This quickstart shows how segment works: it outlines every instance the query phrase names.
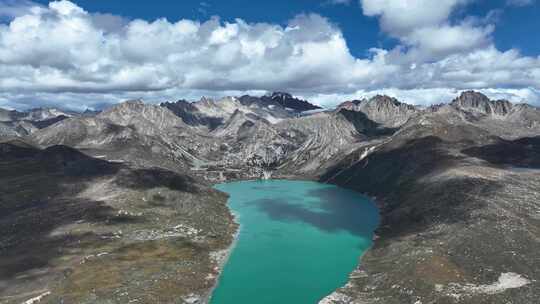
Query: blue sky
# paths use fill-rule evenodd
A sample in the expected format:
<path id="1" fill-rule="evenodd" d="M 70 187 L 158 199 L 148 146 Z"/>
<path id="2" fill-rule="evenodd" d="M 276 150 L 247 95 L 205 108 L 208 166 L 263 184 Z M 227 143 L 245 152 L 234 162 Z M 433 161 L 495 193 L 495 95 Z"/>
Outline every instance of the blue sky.
<path id="1" fill-rule="evenodd" d="M 142 98 L 150 102 L 184 98 L 197 99 L 203 95 L 215 97 L 248 93 L 263 94 L 267 91 L 284 90 L 326 106 L 332 106 L 344 100 L 384 93 L 414 104 L 445 103 L 462 90 L 471 89 L 482 91 L 491 97 L 540 104 L 540 41 L 537 37 L 540 26 L 540 3 L 536 0 L 285 0 L 263 1 L 229 0 L 182 1 L 162 0 L 146 1 L 84 0 L 60 1 L 0 0 L 0 107 L 25 108 L 42 105 L 75 109 L 96 108 L 130 98 Z"/>
<path id="2" fill-rule="evenodd" d="M 356 1 L 345 1 L 332 4 L 332 1 L 302 0 L 281 0 L 267 1 L 233 0 L 214 0 L 198 1 L 182 0 L 178 1 L 170 0 L 155 0 L 151 1 L 133 0 L 127 6 L 125 1 L 117 0 L 75 0 L 74 2 L 91 12 L 109 13 L 130 18 L 140 18 L 148 20 L 154 20 L 160 18 L 166 18 L 170 21 L 176 21 L 184 18 L 204 21 L 212 16 L 218 16 L 225 21 L 234 21 L 237 17 L 250 22 L 265 22 L 281 24 L 285 24 L 296 15 L 304 13 L 316 13 L 326 17 L 339 26 L 345 37 L 352 54 L 359 56 L 365 56 L 366 50 L 374 46 L 389 47 L 394 47 L 397 41 L 380 32 L 379 26 L 376 18 L 362 15 L 360 4 Z M 499 49 L 504 50 L 517 47 L 524 55 L 540 55 L 540 39 L 530 36 L 533 29 L 540 30 L 540 4 L 535 1 L 530 5 L 510 5 L 504 0 L 482 0 L 473 2 L 456 13 L 460 17 L 467 15 L 471 16 L 484 17 L 491 13 L 497 13 L 497 30 L 494 34 L 495 43 Z M 35 1 L 47 5 L 47 0 Z"/>

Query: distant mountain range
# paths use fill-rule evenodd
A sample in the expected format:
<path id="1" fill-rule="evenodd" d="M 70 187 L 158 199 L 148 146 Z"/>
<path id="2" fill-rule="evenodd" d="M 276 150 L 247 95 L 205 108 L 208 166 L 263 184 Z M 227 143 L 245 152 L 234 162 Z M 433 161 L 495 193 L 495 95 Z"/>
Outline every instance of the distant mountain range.
<path id="1" fill-rule="evenodd" d="M 94 111 L 87 110 L 81 113 L 70 111 L 65 111 L 53 108 L 37 108 L 22 112 L 14 110 L 8 110 L 0 108 L 0 136 L 21 136 L 28 135 L 35 131 L 49 126 L 64 119 L 71 117 L 78 117 L 91 116 L 100 112 Z"/>
<path id="2" fill-rule="evenodd" d="M 33 183 L 26 172 L 57 154 L 57 161 L 38 181 L 59 178 L 58 183 L 70 180 L 73 167 L 122 167 L 96 176 L 85 171 L 77 176 L 79 183 L 87 183 L 92 191 L 80 192 L 95 200 L 104 200 L 116 212 L 131 209 L 129 204 L 120 203 L 112 196 L 100 190 L 104 183 L 125 179 L 124 173 L 145 171 L 140 184 L 122 183 L 122 187 L 146 199 L 151 196 L 158 197 L 146 211 L 137 207 L 132 211 L 158 215 L 167 201 L 163 193 L 146 188 L 144 182 L 171 185 L 190 185 L 186 188 L 174 188 L 166 195 L 179 196 L 177 204 L 197 209 L 196 217 L 183 209 L 184 220 L 204 230 L 216 225 L 230 227 L 230 214 L 220 207 L 225 200 L 207 186 L 222 181 L 271 177 L 311 179 L 351 188 L 370 196 L 379 204 L 383 220 L 373 247 L 362 259 L 362 264 L 351 276 L 348 284 L 320 303 L 534 303 L 540 296 L 540 263 L 536 257 L 540 249 L 540 225 L 538 214 L 540 207 L 540 109 L 527 104 L 514 104 L 504 100 L 492 100 L 479 92 L 467 91 L 448 103 L 425 108 L 403 103 L 394 98 L 380 95 L 360 100 L 345 101 L 333 110 L 326 110 L 286 93 L 275 93 L 259 97 L 250 96 L 228 97 L 217 100 L 205 98 L 195 102 L 181 100 L 154 105 L 135 100 L 115 105 L 98 113 L 79 114 L 51 109 L 39 109 L 26 112 L 0 110 L 0 130 L 3 176 L 12 194 L 0 198 L 11 203 L 5 228 L 25 217 L 25 209 L 18 209 L 15 197 L 24 198 L 24 190 Z M 173 297 L 187 297 L 202 285 L 177 289 Z M 226 230 L 230 239 L 222 233 L 213 232 L 221 242 L 216 248 L 231 243 L 233 230 Z M 119 224 L 122 230 L 135 231 L 142 228 L 128 221 Z M 137 254 L 149 254 L 155 250 L 135 242 L 141 249 Z M 190 197 L 207 202 L 198 207 L 190 205 Z M 84 223 L 83 214 L 74 217 L 66 222 Z M 38 279 L 29 279 L 20 286 L 34 286 Z M 179 251 L 167 246 L 165 253 L 176 255 Z M 70 287 L 68 275 L 59 285 Z M 217 216 L 203 217 L 205 210 Z M 95 227 L 106 227 L 99 220 Z M 9 260 L 16 265 L 25 261 Z M 56 296 L 61 297 L 63 291 L 58 289 Z M 104 294 L 103 301 L 112 299 Z"/>

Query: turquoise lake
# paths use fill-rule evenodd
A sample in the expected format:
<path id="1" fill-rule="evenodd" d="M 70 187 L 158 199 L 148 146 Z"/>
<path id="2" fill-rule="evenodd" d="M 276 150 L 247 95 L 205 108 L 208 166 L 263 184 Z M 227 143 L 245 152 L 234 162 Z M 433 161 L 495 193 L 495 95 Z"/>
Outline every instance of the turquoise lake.
<path id="1" fill-rule="evenodd" d="M 269 180 L 267 181 L 243 181 L 216 185 L 215 188 L 230 194 L 228 205 L 235 214 L 240 225 L 238 240 L 224 269 L 217 287 L 212 295 L 211 304 L 309 304 L 316 303 L 321 299 L 346 283 L 350 272 L 356 267 L 359 257 L 371 246 L 373 231 L 377 226 L 379 217 L 377 208 L 369 199 L 355 192 L 332 185 L 303 181 Z"/>

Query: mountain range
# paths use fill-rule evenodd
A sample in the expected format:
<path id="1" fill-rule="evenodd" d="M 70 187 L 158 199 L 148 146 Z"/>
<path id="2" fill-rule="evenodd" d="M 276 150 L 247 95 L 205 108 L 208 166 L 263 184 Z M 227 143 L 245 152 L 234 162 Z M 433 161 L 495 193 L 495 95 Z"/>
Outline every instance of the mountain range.
<path id="1" fill-rule="evenodd" d="M 128 299 L 123 293 L 142 296 L 146 302 L 205 301 L 219 271 L 221 257 L 232 241 L 236 229 L 224 195 L 208 187 L 216 182 L 261 178 L 310 179 L 351 188 L 371 197 L 379 206 L 382 218 L 374 244 L 345 285 L 320 303 L 534 303 L 540 296 L 540 241 L 540 110 L 534 106 L 490 99 L 479 92 L 467 91 L 448 103 L 425 107 L 410 105 L 391 97 L 379 95 L 367 99 L 346 101 L 329 111 L 286 93 L 252 96 L 228 97 L 217 100 L 206 98 L 193 102 L 182 100 L 153 105 L 137 100 L 127 101 L 99 112 L 74 113 L 52 109 L 38 109 L 25 112 L 0 110 L 1 226 L 5 232 L 0 238 L 0 302 L 17 303 L 48 293 L 48 299 L 79 302 L 95 300 L 116 302 Z M 170 272 L 155 272 L 166 267 L 181 273 L 194 273 L 192 281 L 174 281 Z M 96 279 L 105 286 L 101 294 L 90 288 Z M 53 282 L 46 291 L 36 289 L 44 279 Z M 171 263 L 180 256 L 187 261 L 185 267 Z M 41 232 L 34 236 L 27 226 L 36 224 Z M 128 275 L 145 284 L 143 290 Z M 179 242 L 169 236 L 183 236 Z M 115 294 L 115 285 L 123 291 Z"/>

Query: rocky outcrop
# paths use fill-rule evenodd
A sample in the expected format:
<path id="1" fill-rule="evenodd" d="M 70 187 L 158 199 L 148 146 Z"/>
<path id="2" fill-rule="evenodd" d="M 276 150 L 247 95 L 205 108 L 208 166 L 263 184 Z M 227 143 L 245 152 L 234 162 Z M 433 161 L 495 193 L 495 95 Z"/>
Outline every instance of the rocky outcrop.
<path id="1" fill-rule="evenodd" d="M 513 104 L 505 100 L 491 100 L 481 93 L 470 91 L 463 93 L 448 105 L 443 105 L 436 108 L 436 111 L 447 113 L 453 112 L 453 115 L 459 115 L 464 123 L 468 123 L 480 127 L 493 134 L 509 140 L 525 137 L 536 136 L 540 131 L 540 112 L 538 108 L 527 105 L 519 104 Z"/>
<path id="2" fill-rule="evenodd" d="M 302 112 L 321 109 L 319 106 L 312 104 L 307 101 L 296 98 L 291 95 L 292 94 L 281 92 L 274 92 L 274 93 L 267 95 L 261 97 L 261 100 L 267 103 L 276 103 L 287 109 L 298 112 Z"/>
<path id="3" fill-rule="evenodd" d="M 183 120 L 186 124 L 197 127 L 202 126 L 206 126 L 209 130 L 213 130 L 222 124 L 223 124 L 223 117 L 214 117 L 205 115 L 199 111 L 197 107 L 191 103 L 187 101 L 183 100 L 178 101 L 173 103 L 169 102 L 159 104 L 163 107 L 166 107 Z"/>
<path id="4" fill-rule="evenodd" d="M 47 128 L 38 131 L 31 135 L 30 139 L 37 144 L 45 147 L 59 144 L 66 145 L 87 151 L 93 155 L 103 157 L 110 160 L 120 160 L 132 162 L 144 166 L 159 166 L 174 170 L 184 170 L 188 167 L 198 164 L 201 160 L 198 156 L 198 147 L 206 145 L 205 139 L 199 136 L 197 132 L 166 108 L 153 105 L 147 105 L 139 101 L 129 101 L 115 106 L 102 112 L 94 117 L 75 117 L 63 120 Z"/>
<path id="5" fill-rule="evenodd" d="M 19 120 L 26 115 L 25 114 L 25 113 L 14 110 L 8 110 L 0 108 L 0 122 L 9 122 Z"/>
<path id="6" fill-rule="evenodd" d="M 73 115 L 53 108 L 40 108 L 32 109 L 26 112 L 10 111 L 0 108 L 0 137 L 25 136 L 30 134 L 39 129 L 44 128 L 69 117 Z"/>
<path id="7" fill-rule="evenodd" d="M 420 111 L 417 108 L 411 105 L 399 102 L 397 99 L 382 95 L 378 95 L 369 99 L 348 101 L 338 106 L 337 110 L 345 109 L 345 110 L 361 112 L 365 114 L 369 119 L 387 128 L 396 128 L 404 124 L 410 118 Z"/>
<path id="8" fill-rule="evenodd" d="M 512 109 L 512 105 L 509 101 L 505 100 L 491 100 L 486 96 L 481 93 L 473 91 L 465 91 L 458 97 L 451 102 L 450 105 L 458 109 L 469 112 L 474 114 L 478 114 L 494 116 L 505 116 L 510 113 Z"/>
<path id="9" fill-rule="evenodd" d="M 289 172 L 298 172 L 310 176 L 316 175 L 328 165 L 335 158 L 349 153 L 361 144 L 367 137 L 359 131 L 358 126 L 346 117 L 340 113 L 319 113 L 290 120 L 285 121 L 278 125 L 284 137 L 288 138 L 295 142 L 297 148 L 293 150 L 280 167 L 283 170 Z"/>
<path id="10" fill-rule="evenodd" d="M 419 303 L 533 303 L 539 295 L 538 279 L 540 275 L 538 262 L 533 253 L 540 250 L 539 236 L 540 228 L 535 210 L 539 209 L 537 190 L 540 186 L 540 177 L 535 160 L 540 152 L 536 137 L 508 142 L 499 138 L 500 129 L 488 128 L 484 119 L 471 119 L 463 113 L 470 115 L 494 113 L 493 103 L 483 98 L 473 101 L 466 98 L 458 112 L 453 105 L 440 107 L 434 111 L 426 111 L 412 118 L 385 142 L 371 147 L 358 149 L 325 173 L 320 180 L 354 189 L 375 198 L 381 209 L 382 222 L 372 249 L 363 256 L 359 268 L 352 273 L 348 284 L 326 299 L 324 303 L 378 303 L 382 304 Z M 511 121 L 496 119 L 501 125 L 512 126 Z M 465 111 L 465 105 L 474 109 Z"/>
<path id="11" fill-rule="evenodd" d="M 59 117 L 68 117 L 77 116 L 81 114 L 66 111 L 62 111 L 58 109 L 52 108 L 35 108 L 23 113 L 25 114 L 20 118 L 21 120 L 38 121 L 44 121 L 52 119 Z"/>
<path id="12" fill-rule="evenodd" d="M 205 187 L 207 183 L 235 179 L 275 177 L 296 177 L 318 179 L 351 188 L 374 197 L 381 208 L 383 221 L 372 249 L 363 257 L 361 266 L 352 274 L 348 284 L 327 298 L 324 303 L 533 303 L 539 296 L 540 268 L 535 255 L 539 250 L 538 202 L 540 114 L 536 107 L 491 100 L 478 93 L 466 92 L 451 103 L 420 109 L 385 96 L 344 103 L 334 111 L 304 114 L 279 102 L 289 96 L 224 98 L 219 100 L 203 99 L 192 104 L 182 101 L 155 106 L 136 101 L 122 103 L 95 115 L 66 118 L 23 138 L 33 145 L 14 143 L 0 147 L 0 183 L 1 214 L 11 215 L 0 220 L 2 244 L 17 246 L 16 239 L 29 240 L 29 247 L 9 247 L 0 260 L 0 280 L 9 281 L 27 277 L 25 271 L 39 269 L 50 256 L 57 257 L 60 245 L 50 242 L 57 233 L 75 249 L 87 255 L 80 266 L 60 265 L 71 270 L 64 290 L 82 290 L 71 294 L 68 302 L 82 302 L 89 293 L 88 288 L 103 282 L 128 286 L 126 292 L 142 302 L 156 302 L 154 295 L 163 294 L 164 303 L 173 299 L 201 300 L 198 274 L 217 275 L 207 271 L 207 252 L 225 244 L 228 217 L 218 203 L 225 199 Z M 135 290 L 120 274 L 125 273 L 139 281 L 147 279 L 143 273 L 154 273 L 154 266 L 179 270 L 175 275 L 159 277 L 149 288 Z M 37 291 L 20 300 L 39 298 L 60 302 L 60 290 Z M 69 241 L 68 232 L 80 231 L 86 233 L 75 237 L 88 247 Z M 28 239 L 32 225 L 47 234 Z M 109 237 L 111 243 L 93 242 L 92 234 Z M 15 294 L 22 294 L 16 285 L 0 283 Z M 196 275 L 195 281 L 175 281 L 179 272 L 183 278 Z M 133 299 L 122 292 L 116 300 L 126 303 Z M 79 261 L 66 253 L 60 261 Z M 117 239 L 128 243 L 128 247 L 117 248 Z M 43 259 L 36 257 L 37 247 L 45 254 Z M 93 296 L 107 300 L 107 292 Z M 190 261 L 181 270 L 178 261 Z M 94 276 L 98 282 L 86 276 L 85 271 Z M 103 277 L 101 273 L 112 273 L 114 277 Z M 18 260 L 21 251 L 26 259 Z M 212 232 L 214 226 L 223 231 Z"/>
<path id="13" fill-rule="evenodd" d="M 31 122 L 25 121 L 10 121 L 8 122 L 0 122 L 0 138 L 7 137 L 16 137 L 28 135 L 32 133 L 38 129 Z"/>
<path id="14" fill-rule="evenodd" d="M 176 128 L 189 128 L 186 124 L 169 110 L 166 108 L 154 105 L 147 105 L 139 100 L 135 100 L 131 101 L 127 101 L 106 110 L 97 115 L 96 118 L 108 121 L 116 125 L 123 126 L 131 126 L 139 132 L 143 134 L 150 135 L 162 133 L 165 130 Z"/>

